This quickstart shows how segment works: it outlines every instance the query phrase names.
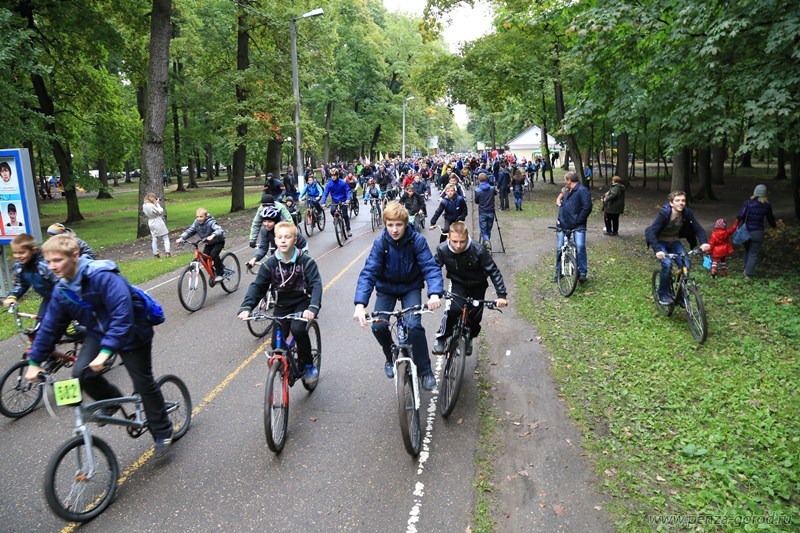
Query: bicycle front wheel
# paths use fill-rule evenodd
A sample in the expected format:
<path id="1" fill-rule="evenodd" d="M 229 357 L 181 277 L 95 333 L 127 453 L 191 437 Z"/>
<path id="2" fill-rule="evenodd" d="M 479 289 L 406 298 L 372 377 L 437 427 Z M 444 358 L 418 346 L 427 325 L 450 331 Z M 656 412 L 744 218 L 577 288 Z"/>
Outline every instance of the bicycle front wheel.
<path id="1" fill-rule="evenodd" d="M 575 254 L 575 249 L 571 247 L 567 247 L 562 253 L 561 264 L 561 274 L 558 278 L 558 287 L 561 294 L 566 298 L 572 295 L 576 287 L 579 273 L 578 272 L 577 258 Z"/>
<path id="2" fill-rule="evenodd" d="M 207 287 L 205 277 L 196 265 L 189 265 L 183 271 L 179 279 L 178 289 L 180 302 L 186 310 L 193 312 L 199 310 L 203 305 L 205 301 L 207 292 Z"/>
<path id="3" fill-rule="evenodd" d="M 3 376 L 0 382 L 0 412 L 5 416 L 11 418 L 21 418 L 34 410 L 42 398 L 43 390 L 41 383 L 27 381 L 24 377 L 29 364 L 27 360 L 20 360 L 13 365 Z"/>
<path id="4" fill-rule="evenodd" d="M 55 514 L 64 520 L 76 522 L 86 522 L 101 514 L 112 502 L 116 494 L 119 471 L 118 463 L 110 446 L 100 438 L 92 437 L 90 449 L 86 447 L 83 436 L 76 436 L 64 443 L 49 461 L 46 472 L 44 488 L 48 504 Z"/>
<path id="5" fill-rule="evenodd" d="M 321 376 L 321 339 L 318 321 L 311 322 L 308 330 L 311 346 L 312 365 L 317 369 L 318 375 L 317 379 L 312 382 L 308 382 L 303 378 L 302 383 L 306 390 L 310 392 L 313 392 L 317 385 Z"/>
<path id="6" fill-rule="evenodd" d="M 173 440 L 178 440 L 187 432 L 191 424 L 192 408 L 192 404 L 188 389 L 183 381 L 175 375 L 164 375 L 158 379 L 156 383 L 159 387 L 163 396 L 167 411 L 167 415 L 172 426 L 173 434 Z"/>
<path id="7" fill-rule="evenodd" d="M 372 208 L 371 211 L 371 227 L 374 232 L 376 228 L 380 227 L 380 224 L 378 212 L 376 208 Z"/>
<path id="8" fill-rule="evenodd" d="M 357 217 L 359 213 L 360 208 L 358 200 L 351 202 L 351 209 L 352 215 L 353 217 Z"/>
<path id="9" fill-rule="evenodd" d="M 440 413 L 445 419 L 451 414 L 455 407 L 459 395 L 464 373 L 467 342 L 466 337 L 460 336 L 451 342 L 451 348 L 446 355 L 447 359 L 443 371 L 441 383 L 441 389 L 439 401 Z"/>
<path id="10" fill-rule="evenodd" d="M 322 231 L 325 229 L 326 223 L 326 214 L 324 210 L 325 209 L 319 209 L 318 213 L 317 214 L 316 223 L 319 230 Z"/>
<path id="11" fill-rule="evenodd" d="M 273 322 L 269 319 L 263 318 L 255 319 L 247 320 L 247 326 L 252 335 L 258 338 L 262 338 L 271 330 Z M 252 314 L 267 314 L 270 308 L 274 305 L 274 301 L 272 291 L 269 291 L 264 298 L 260 300 L 258 304 L 253 310 Z"/>
<path id="12" fill-rule="evenodd" d="M 415 457 L 420 453 L 421 435 L 419 413 L 419 406 L 416 405 L 413 386 L 413 377 L 407 361 L 402 361 L 397 365 L 396 372 L 396 389 L 401 433 L 406 450 L 411 456 Z M 407 357 L 407 355 L 402 349 L 399 357 Z"/>
<path id="13" fill-rule="evenodd" d="M 333 221 L 336 239 L 340 247 L 344 245 L 346 238 L 344 225 L 342 219 L 339 217 L 334 217 Z"/>
<path id="14" fill-rule="evenodd" d="M 241 275 L 240 263 L 237 256 L 233 252 L 228 252 L 222 256 L 221 260 L 223 264 L 224 273 L 224 277 L 221 283 L 223 290 L 228 293 L 236 291 L 240 283 Z"/>
<path id="15" fill-rule="evenodd" d="M 706 312 L 700 294 L 696 287 L 688 285 L 684 287 L 684 298 L 688 324 L 691 334 L 698 343 L 702 344 L 707 339 L 708 329 Z"/>
<path id="16" fill-rule="evenodd" d="M 660 270 L 655 270 L 652 275 L 652 295 L 656 308 L 658 312 L 665 316 L 671 316 L 673 312 L 674 308 L 673 304 L 666 305 L 660 304 L 660 299 L 658 293 L 658 289 L 660 278 Z"/>
<path id="17" fill-rule="evenodd" d="M 313 212 L 313 208 L 310 207 L 306 209 L 303 221 L 304 227 L 304 231 L 309 238 L 314 232 L 315 226 L 315 222 Z"/>
<path id="18" fill-rule="evenodd" d="M 277 359 L 272 364 L 269 369 L 265 391 L 264 414 L 264 426 L 267 443 L 270 450 L 277 454 L 281 452 L 285 443 L 287 434 L 289 407 L 289 391 L 287 381 L 284 377 L 285 372 L 283 363 Z"/>

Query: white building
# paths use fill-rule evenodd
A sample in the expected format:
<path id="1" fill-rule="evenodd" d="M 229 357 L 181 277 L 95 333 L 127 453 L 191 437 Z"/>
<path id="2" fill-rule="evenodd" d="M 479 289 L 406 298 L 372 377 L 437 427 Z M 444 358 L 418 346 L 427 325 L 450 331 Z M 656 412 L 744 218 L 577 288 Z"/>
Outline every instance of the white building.
<path id="1" fill-rule="evenodd" d="M 533 125 L 508 143 L 508 150 L 519 158 L 530 159 L 534 154 L 541 153 L 543 148 L 541 128 Z M 555 138 L 548 134 L 547 137 L 547 144 L 550 151 L 564 151 L 564 147 L 558 144 Z"/>

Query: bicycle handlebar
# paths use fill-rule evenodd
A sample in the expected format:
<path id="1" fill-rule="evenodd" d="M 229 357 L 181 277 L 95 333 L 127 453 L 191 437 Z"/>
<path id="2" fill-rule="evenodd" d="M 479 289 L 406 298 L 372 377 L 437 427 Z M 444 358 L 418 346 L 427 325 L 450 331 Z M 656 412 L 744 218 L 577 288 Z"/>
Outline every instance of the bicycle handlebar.
<path id="1" fill-rule="evenodd" d="M 700 248 L 696 248 L 684 253 L 668 253 L 664 252 L 665 254 L 665 258 L 676 259 L 684 256 L 704 254 L 705 252 Z"/>
<path id="2" fill-rule="evenodd" d="M 310 322 L 316 319 L 308 319 L 302 316 L 302 312 L 297 312 L 282 316 L 277 316 L 271 315 L 264 313 L 255 313 L 248 317 L 241 320 L 255 320 L 268 319 L 274 321 L 284 320 L 289 319 L 302 321 L 306 322 Z"/>
<path id="3" fill-rule="evenodd" d="M 498 311 L 502 313 L 502 310 L 498 308 L 494 300 L 482 300 L 460 295 L 445 291 L 444 294 L 444 298 L 449 299 L 459 299 L 465 302 L 474 307 L 478 307 L 483 306 L 489 309 Z"/>
<path id="4" fill-rule="evenodd" d="M 409 312 L 418 315 L 426 313 L 433 313 L 433 311 L 428 309 L 426 304 L 418 304 L 398 311 L 374 311 L 365 315 L 366 321 L 369 322 L 388 321 L 389 318 L 399 318 Z"/>

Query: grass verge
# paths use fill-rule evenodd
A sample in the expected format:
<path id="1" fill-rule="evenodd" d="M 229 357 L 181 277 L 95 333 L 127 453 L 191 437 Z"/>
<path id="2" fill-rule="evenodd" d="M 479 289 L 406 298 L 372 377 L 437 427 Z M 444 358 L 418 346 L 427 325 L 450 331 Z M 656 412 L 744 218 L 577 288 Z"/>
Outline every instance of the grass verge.
<path id="1" fill-rule="evenodd" d="M 493 405 L 493 386 L 487 377 L 485 369 L 489 362 L 488 358 L 481 349 L 476 370 L 478 381 L 478 391 L 477 406 L 479 419 L 478 423 L 479 427 L 477 448 L 474 460 L 476 468 L 476 476 L 473 484 L 476 491 L 476 502 L 472 518 L 471 530 L 475 532 L 491 532 L 495 530 L 495 522 L 492 515 L 494 507 L 494 488 L 491 480 L 494 474 L 494 466 L 493 459 L 499 445 L 499 440 L 496 433 L 497 413 Z"/>
<path id="2" fill-rule="evenodd" d="M 765 261 L 763 268 L 770 276 L 747 284 L 732 265 L 732 277 L 713 280 L 700 266 L 695 271 L 708 315 L 710 336 L 702 347 L 692 339 L 682 310 L 668 318 L 656 312 L 650 293 L 650 273 L 658 266 L 651 253 L 622 239 L 609 239 L 589 249 L 590 281 L 567 300 L 561 297 L 549 279 L 553 269 L 538 265 L 517 275 L 522 314 L 537 328 L 554 359 L 552 370 L 585 437 L 585 443 L 607 493 L 615 498 L 611 509 L 622 532 L 675 527 L 655 521 L 668 515 L 694 519 L 712 516 L 716 522 L 693 522 L 692 529 L 717 531 L 721 525 L 734 525 L 736 530 L 797 530 L 800 525 L 800 371 L 800 311 L 796 297 L 800 292 L 800 276 L 786 271 L 786 263 Z M 799 228 L 780 228 L 781 238 L 767 240 L 766 257 L 783 257 L 800 242 Z"/>

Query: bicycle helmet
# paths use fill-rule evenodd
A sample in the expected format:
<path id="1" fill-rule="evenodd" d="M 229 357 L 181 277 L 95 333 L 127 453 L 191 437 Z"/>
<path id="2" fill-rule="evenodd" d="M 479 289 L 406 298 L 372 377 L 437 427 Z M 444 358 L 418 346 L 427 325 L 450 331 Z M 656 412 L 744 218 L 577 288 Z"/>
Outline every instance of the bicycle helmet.
<path id="1" fill-rule="evenodd" d="M 370 185 L 374 185 L 376 183 L 375 180 L 376 179 L 371 178 L 368 180 L 368 184 Z"/>
<path id="2" fill-rule="evenodd" d="M 64 234 L 68 234 L 72 233 L 72 230 L 61 223 L 55 223 L 48 226 L 47 232 L 49 235 L 54 236 Z"/>
<path id="3" fill-rule="evenodd" d="M 281 213 L 279 209 L 273 206 L 268 206 L 263 208 L 261 212 L 261 221 L 268 220 L 274 221 L 276 222 L 281 220 Z"/>

